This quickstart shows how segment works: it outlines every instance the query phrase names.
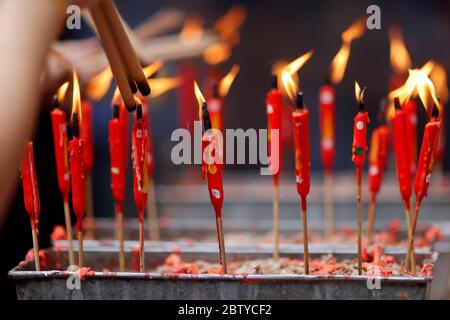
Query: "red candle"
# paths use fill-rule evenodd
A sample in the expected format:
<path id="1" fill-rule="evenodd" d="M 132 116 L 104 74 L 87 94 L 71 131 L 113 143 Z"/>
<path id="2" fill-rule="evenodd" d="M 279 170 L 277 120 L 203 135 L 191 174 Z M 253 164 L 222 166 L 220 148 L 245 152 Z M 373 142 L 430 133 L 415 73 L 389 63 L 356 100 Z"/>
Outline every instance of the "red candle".
<path id="1" fill-rule="evenodd" d="M 63 196 L 64 202 L 69 202 L 70 182 L 70 174 L 68 157 L 67 150 L 67 127 L 66 114 L 58 107 L 51 111 L 51 117 L 53 133 L 53 137 L 57 172 L 58 184 L 60 191 Z"/>
<path id="2" fill-rule="evenodd" d="M 40 199 L 39 195 L 38 184 L 34 162 L 33 143 L 29 141 L 26 146 L 25 152 L 22 158 L 21 165 L 21 172 L 23 189 L 24 197 L 24 202 L 25 208 L 30 218 L 32 229 L 37 232 L 38 228 L 38 221 L 40 213 Z"/>
<path id="3" fill-rule="evenodd" d="M 147 168 L 148 176 L 152 178 L 155 166 L 155 162 L 153 146 L 153 140 L 151 126 L 151 118 L 150 116 L 148 100 L 144 98 L 143 100 L 142 98 L 142 108 L 143 118 L 147 122 L 148 132 L 147 137 L 148 135 L 147 148 Z"/>
<path id="4" fill-rule="evenodd" d="M 436 106 L 433 116 L 430 120 L 425 127 L 419 159 L 416 177 L 415 182 L 415 187 L 416 201 L 419 206 L 423 198 L 427 196 L 428 188 L 430 183 L 432 168 L 433 170 L 433 159 L 436 148 L 438 143 L 439 135 L 441 124 L 439 117 L 439 112 Z"/>
<path id="5" fill-rule="evenodd" d="M 416 171 L 417 153 L 417 105 L 415 101 L 411 99 L 402 105 L 402 110 L 404 110 L 406 119 L 405 125 L 408 146 L 410 165 L 410 172 L 413 177 Z"/>
<path id="6" fill-rule="evenodd" d="M 330 85 L 325 85 L 320 88 L 319 95 L 319 116 L 320 122 L 321 144 L 321 150 L 322 160 L 326 174 L 330 174 L 333 168 L 335 155 L 335 89 Z"/>
<path id="7" fill-rule="evenodd" d="M 222 100 L 218 95 L 216 88 L 214 91 L 215 91 L 212 97 L 208 101 L 208 111 L 210 115 L 211 120 L 212 128 L 219 130 L 223 133 L 224 133 L 223 115 L 223 102 Z"/>
<path id="8" fill-rule="evenodd" d="M 302 199 L 302 209 L 306 211 L 306 198 L 310 190 L 310 152 L 309 129 L 309 111 L 304 108 L 302 96 L 300 92 L 297 97 L 297 109 L 292 114 L 292 123 L 294 135 L 295 169 L 297 190 Z"/>
<path id="9" fill-rule="evenodd" d="M 409 147 L 406 132 L 406 115 L 405 111 L 401 110 L 400 104 L 397 97 L 395 100 L 395 113 L 391 119 L 392 130 L 394 146 L 394 151 L 396 160 L 397 174 L 401 196 L 405 203 L 406 209 L 410 211 L 410 198 L 412 193 L 411 166 Z"/>
<path id="10" fill-rule="evenodd" d="M 279 174 L 281 171 L 282 156 L 281 151 L 281 129 L 282 95 L 281 91 L 278 90 L 277 77 L 274 75 L 272 89 L 267 93 L 266 100 L 266 107 L 268 130 L 268 154 L 270 161 L 270 165 L 273 176 L 274 185 L 278 185 L 279 178 Z M 277 141 L 274 141 L 271 136 L 271 130 L 278 130 L 278 137 Z M 278 157 L 273 157 L 272 152 L 272 144 L 276 145 L 274 149 L 275 149 L 278 154 Z"/>
<path id="11" fill-rule="evenodd" d="M 109 135 L 110 157 L 111 183 L 112 193 L 117 206 L 117 211 L 121 214 L 123 211 L 123 205 L 126 193 L 126 167 L 124 154 L 127 154 L 123 131 L 123 124 L 119 117 L 120 117 L 119 105 L 115 104 L 114 107 L 114 118 L 109 121 Z"/>
<path id="12" fill-rule="evenodd" d="M 381 125 L 373 131 L 371 141 L 369 156 L 369 190 L 372 194 L 373 201 L 375 201 L 376 196 L 380 190 L 384 172 L 386 166 L 390 132 L 388 127 L 385 124 Z"/>
<path id="13" fill-rule="evenodd" d="M 77 230 L 79 233 L 83 231 L 83 219 L 86 209 L 85 175 L 84 154 L 84 141 L 79 137 L 78 126 L 78 116 L 76 112 L 73 115 L 73 139 L 69 143 L 68 147 L 70 160 L 70 164 L 72 195 L 72 203 L 73 209 L 77 218 Z"/>
<path id="14" fill-rule="evenodd" d="M 83 115 L 80 124 L 80 138 L 83 139 L 84 145 L 84 157 L 85 169 L 88 174 L 92 171 L 94 164 L 94 138 L 92 112 L 92 105 L 89 101 L 85 100 L 81 104 L 81 111 Z"/>

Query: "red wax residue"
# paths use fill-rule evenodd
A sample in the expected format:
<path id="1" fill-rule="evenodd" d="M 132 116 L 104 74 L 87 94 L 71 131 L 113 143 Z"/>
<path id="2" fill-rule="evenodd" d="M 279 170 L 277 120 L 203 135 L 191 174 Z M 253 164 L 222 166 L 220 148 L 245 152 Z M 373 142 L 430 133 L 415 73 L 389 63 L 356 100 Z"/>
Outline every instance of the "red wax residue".
<path id="1" fill-rule="evenodd" d="M 46 268 L 46 258 L 45 253 L 41 250 L 39 250 L 40 265 L 42 270 L 45 270 Z M 28 260 L 34 261 L 35 256 L 34 253 L 34 249 L 29 249 L 25 257 L 25 261 L 30 261 Z"/>
<path id="2" fill-rule="evenodd" d="M 51 241 L 62 240 L 66 240 L 67 236 L 66 235 L 66 231 L 64 227 L 60 225 L 55 225 L 57 226 L 54 226 L 53 230 L 50 236 L 51 240 Z"/>
<path id="3" fill-rule="evenodd" d="M 95 272 L 89 267 L 82 267 L 84 268 L 80 268 L 76 273 L 80 280 L 84 280 L 87 278 L 85 277 L 90 277 L 95 276 Z"/>

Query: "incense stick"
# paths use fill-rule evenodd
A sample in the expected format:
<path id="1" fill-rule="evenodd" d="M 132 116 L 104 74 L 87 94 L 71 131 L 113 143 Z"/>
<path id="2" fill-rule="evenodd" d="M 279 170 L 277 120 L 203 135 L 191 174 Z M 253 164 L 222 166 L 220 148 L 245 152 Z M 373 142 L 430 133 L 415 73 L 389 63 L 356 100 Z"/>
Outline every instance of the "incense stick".
<path id="1" fill-rule="evenodd" d="M 124 240 L 123 219 L 123 212 L 120 212 L 117 205 L 115 205 L 116 221 L 116 226 L 117 238 L 119 242 L 119 271 L 124 273 L 125 269 L 125 261 L 124 244 Z"/>
<path id="2" fill-rule="evenodd" d="M 83 268 L 84 264 L 84 255 L 83 238 L 83 231 L 78 231 L 78 252 L 79 264 L 79 268 Z"/>
<path id="3" fill-rule="evenodd" d="M 139 232 L 140 250 L 140 266 L 139 268 L 140 272 L 144 272 L 145 268 L 145 257 L 144 238 L 144 222 L 143 220 L 139 222 Z"/>
<path id="4" fill-rule="evenodd" d="M 93 194 L 92 181 L 92 174 L 88 173 L 86 176 L 85 182 L 86 186 L 85 191 L 86 189 L 86 205 L 87 203 L 86 210 L 86 234 L 89 240 L 94 238 L 93 224 L 94 222 Z"/>
<path id="5" fill-rule="evenodd" d="M 40 262 L 39 249 L 39 245 L 36 231 L 35 227 L 32 226 L 32 239 L 33 243 L 34 255 L 35 265 L 36 271 L 41 271 Z"/>
<path id="6" fill-rule="evenodd" d="M 304 258 L 305 274 L 309 274 L 309 258 L 308 239 L 308 235 L 307 216 L 306 201 L 306 197 L 302 197 L 302 212 L 303 232 L 303 236 L 304 254 Z"/>
<path id="7" fill-rule="evenodd" d="M 149 239 L 153 241 L 159 241 L 160 239 L 159 226 L 157 209 L 156 202 L 156 198 L 155 187 L 153 178 L 149 177 L 149 190 L 147 200 L 147 211 L 149 223 Z"/>
<path id="8" fill-rule="evenodd" d="M 90 9 L 91 15 L 103 44 L 106 55 L 111 67 L 111 69 L 123 100 L 128 110 L 132 111 L 137 107 L 133 96 L 132 89 L 129 82 L 129 77 L 127 77 L 127 72 L 126 66 L 120 56 L 120 53 L 116 46 L 111 30 L 109 29 L 107 21 L 99 4 L 95 4 Z"/>
<path id="9" fill-rule="evenodd" d="M 71 221 L 70 210 L 68 201 L 64 201 L 64 211 L 66 230 L 66 237 L 68 242 L 69 250 L 68 255 L 69 253 L 69 264 L 71 265 L 75 265 L 75 260 L 73 246 L 73 240 L 72 225 Z"/>
<path id="10" fill-rule="evenodd" d="M 357 212 L 358 238 L 358 274 L 362 276 L 362 172 L 361 168 L 357 168 L 357 177 L 358 181 L 357 186 Z"/>
<path id="11" fill-rule="evenodd" d="M 367 238 L 370 244 L 373 240 L 373 232 L 374 220 L 376 205 L 376 196 L 377 195 L 373 194 L 369 205 L 368 215 L 367 224 Z"/>
<path id="12" fill-rule="evenodd" d="M 418 216 L 420 209 L 420 203 L 417 203 L 413 219 L 413 222 L 411 228 L 410 237 L 408 243 L 408 248 L 406 260 L 407 262 L 411 257 L 412 268 L 411 272 L 412 271 L 413 275 L 416 275 L 415 257 L 414 257 L 415 253 L 414 240 Z M 413 261 L 414 258 L 414 262 Z"/>
<path id="13" fill-rule="evenodd" d="M 144 96 L 150 95 L 150 88 L 139 61 L 128 37 L 116 8 L 112 0 L 105 0 L 100 3 L 100 7 L 102 8 L 106 18 L 106 20 L 109 25 L 110 29 L 115 36 L 112 40 L 115 40 L 127 67 L 140 92 Z"/>
<path id="14" fill-rule="evenodd" d="M 274 188 L 273 209 L 273 217 L 274 239 L 274 246 L 273 259 L 277 261 L 279 258 L 279 188 L 278 184 L 274 184 Z"/>
<path id="15" fill-rule="evenodd" d="M 411 243 L 413 236 L 412 226 L 411 221 L 411 214 L 410 205 L 409 201 L 405 201 L 405 211 L 407 227 L 408 235 L 408 243 Z M 411 269 L 414 273 L 415 275 L 415 267 L 416 269 L 415 262 L 415 254 L 416 253 L 412 252 L 407 256 L 407 258 L 405 261 L 405 267 L 408 271 L 409 265 L 410 262 L 411 264 Z M 415 227 L 414 225 L 414 229 L 415 231 Z"/>
<path id="16" fill-rule="evenodd" d="M 222 217 L 217 215 L 216 216 L 216 224 L 218 237 L 219 247 L 220 258 L 220 262 L 222 269 L 223 274 L 227 274 L 227 268 L 226 255 L 224 241 L 223 224 Z"/>
<path id="17" fill-rule="evenodd" d="M 332 173 L 325 173 L 324 177 L 325 199 L 325 210 L 326 232 L 326 236 L 329 240 L 333 235 L 334 225 L 334 219 L 333 204 L 334 200 L 333 181 L 333 177 Z"/>

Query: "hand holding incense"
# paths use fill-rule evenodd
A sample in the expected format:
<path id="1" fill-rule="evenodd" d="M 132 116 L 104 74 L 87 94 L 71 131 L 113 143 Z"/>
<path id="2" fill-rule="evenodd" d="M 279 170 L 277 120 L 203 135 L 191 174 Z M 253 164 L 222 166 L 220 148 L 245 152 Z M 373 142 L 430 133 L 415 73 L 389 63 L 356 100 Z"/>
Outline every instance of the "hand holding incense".
<path id="1" fill-rule="evenodd" d="M 362 201 L 362 171 L 364 164 L 366 155 L 367 147 L 366 143 L 367 127 L 369 120 L 367 112 L 365 110 L 364 100 L 365 88 L 361 91 L 361 90 L 357 82 L 355 82 L 355 93 L 359 111 L 358 112 L 354 119 L 354 132 L 352 148 L 352 154 L 353 152 L 352 160 L 356 167 L 357 181 L 357 209 L 358 231 L 358 274 L 362 275 Z"/>
<path id="2" fill-rule="evenodd" d="M 25 208 L 30 218 L 34 253 L 35 265 L 36 271 L 40 271 L 39 245 L 37 236 L 38 234 L 38 221 L 40 213 L 40 202 L 38 184 L 34 162 L 33 143 L 28 141 L 21 163 L 21 170 L 22 182 L 24 197 L 24 202 Z"/>

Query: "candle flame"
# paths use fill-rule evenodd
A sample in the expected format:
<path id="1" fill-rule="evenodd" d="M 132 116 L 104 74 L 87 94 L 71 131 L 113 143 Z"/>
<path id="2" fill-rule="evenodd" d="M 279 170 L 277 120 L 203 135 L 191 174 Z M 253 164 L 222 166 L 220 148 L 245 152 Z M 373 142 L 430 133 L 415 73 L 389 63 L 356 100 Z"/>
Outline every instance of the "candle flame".
<path id="1" fill-rule="evenodd" d="M 230 8 L 227 13 L 218 19 L 214 25 L 214 30 L 217 34 L 221 40 L 233 46 L 237 45 L 240 41 L 240 37 L 239 30 L 246 18 L 247 13 L 245 8 L 239 5 L 235 5 Z"/>
<path id="2" fill-rule="evenodd" d="M 448 102 L 449 98 L 449 89 L 447 83 L 447 75 L 445 69 L 442 65 L 436 63 L 430 74 L 430 78 L 432 81 L 441 100 L 442 105 L 444 105 Z"/>
<path id="3" fill-rule="evenodd" d="M 399 74 L 405 74 L 411 67 L 411 61 L 410 56 L 406 48 L 401 31 L 398 27 L 389 27 L 390 49 L 390 59 L 391 65 L 394 71 Z"/>
<path id="4" fill-rule="evenodd" d="M 194 89 L 195 95 L 197 99 L 198 103 L 198 112 L 199 120 L 202 121 L 203 115 L 202 109 L 203 105 L 206 101 L 196 81 L 194 81 Z"/>
<path id="5" fill-rule="evenodd" d="M 121 105 L 123 101 L 119 90 L 117 86 L 116 86 L 111 102 L 111 106 L 114 106 L 116 104 Z"/>
<path id="6" fill-rule="evenodd" d="M 63 101 L 66 95 L 68 87 L 69 87 L 69 82 L 67 81 L 59 87 L 57 91 L 57 98 L 59 103 L 62 104 Z"/>
<path id="7" fill-rule="evenodd" d="M 347 29 L 343 32 L 341 36 L 342 40 L 342 45 L 332 61 L 330 71 L 330 78 L 331 82 L 335 85 L 339 84 L 343 79 L 348 61 L 350 54 L 351 45 L 352 41 L 359 38 L 364 34 L 365 30 L 365 22 L 364 18 L 361 18 L 356 21 Z"/>
<path id="8" fill-rule="evenodd" d="M 177 78 L 159 78 L 155 79 L 149 79 L 148 82 L 150 86 L 152 89 L 151 96 L 153 97 L 157 97 L 165 93 L 170 90 L 175 88 L 180 85 L 180 80 Z"/>
<path id="9" fill-rule="evenodd" d="M 203 21 L 197 16 L 192 16 L 188 18 L 187 18 L 185 22 L 179 35 L 181 41 L 187 44 L 194 44 L 198 43 L 201 39 L 203 35 Z"/>
<path id="10" fill-rule="evenodd" d="M 158 60 L 145 67 L 143 69 L 144 74 L 147 79 L 151 77 L 157 72 L 161 69 L 164 64 L 165 63 L 161 60 Z"/>
<path id="11" fill-rule="evenodd" d="M 218 90 L 219 96 L 223 98 L 227 95 L 231 87 L 231 86 L 240 70 L 240 66 L 236 64 L 232 66 L 232 67 L 228 74 L 222 78 L 220 82 L 219 81 Z"/>
<path id="12" fill-rule="evenodd" d="M 288 64 L 285 68 L 286 71 L 289 72 L 290 75 L 292 75 L 298 72 L 303 66 L 311 57 L 313 54 L 313 50 L 311 50 L 306 53 L 302 55 Z"/>
<path id="13" fill-rule="evenodd" d="M 361 88 L 358 82 L 356 80 L 355 83 L 355 96 L 357 103 L 360 103 L 361 101 L 362 96 L 361 93 L 362 93 Z"/>
<path id="14" fill-rule="evenodd" d="M 94 101 L 98 101 L 102 99 L 108 91 L 112 81 L 113 76 L 110 67 L 108 67 L 93 77 L 86 87 L 86 93 L 89 98 Z"/>
<path id="15" fill-rule="evenodd" d="M 231 55 L 231 48 L 229 44 L 225 42 L 218 42 L 208 46 L 204 51 L 203 53 L 203 57 L 204 61 L 210 65 L 216 65 L 225 61 L 228 60 Z"/>
<path id="16" fill-rule="evenodd" d="M 75 112 L 77 113 L 79 120 L 80 122 L 82 118 L 81 106 L 81 102 L 80 89 L 79 83 L 78 76 L 74 68 L 72 74 L 73 75 L 72 86 L 73 86 L 72 105 L 72 117 Z"/>
<path id="17" fill-rule="evenodd" d="M 298 89 L 297 85 L 293 79 L 292 76 L 289 71 L 284 70 L 281 74 L 282 84 L 284 89 L 288 96 L 291 100 L 295 100 L 295 99 Z"/>

